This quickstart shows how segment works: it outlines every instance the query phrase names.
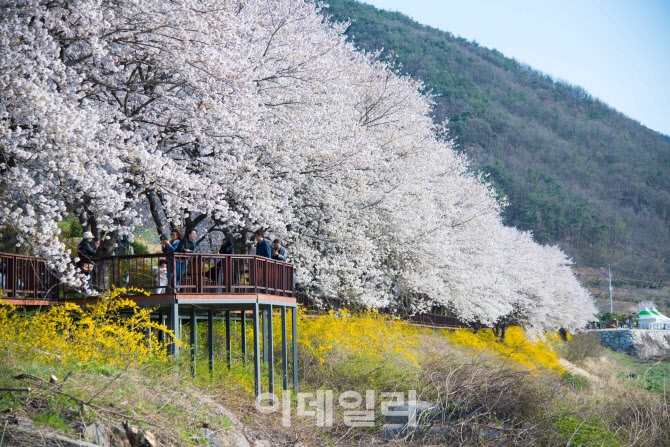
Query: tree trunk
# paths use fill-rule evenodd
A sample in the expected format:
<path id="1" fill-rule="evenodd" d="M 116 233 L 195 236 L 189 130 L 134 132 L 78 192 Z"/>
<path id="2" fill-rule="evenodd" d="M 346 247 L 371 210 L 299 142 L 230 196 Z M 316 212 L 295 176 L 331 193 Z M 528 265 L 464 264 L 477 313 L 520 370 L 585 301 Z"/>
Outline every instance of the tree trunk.
<path id="1" fill-rule="evenodd" d="M 169 230 L 161 214 L 162 210 L 160 200 L 154 189 L 147 192 L 146 196 L 148 200 L 150 211 L 158 233 L 160 237 L 161 236 L 168 238 L 169 234 Z"/>
<path id="2" fill-rule="evenodd" d="M 250 231 L 245 229 L 240 232 L 242 237 L 238 239 L 233 239 L 234 249 L 236 254 L 249 254 L 254 244 L 250 239 Z"/>

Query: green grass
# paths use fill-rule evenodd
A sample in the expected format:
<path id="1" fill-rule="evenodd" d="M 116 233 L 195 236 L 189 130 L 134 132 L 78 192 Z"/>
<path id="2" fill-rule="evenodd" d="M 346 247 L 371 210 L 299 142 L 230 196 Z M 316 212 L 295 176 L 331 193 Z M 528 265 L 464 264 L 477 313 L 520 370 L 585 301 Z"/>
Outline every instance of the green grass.
<path id="1" fill-rule="evenodd" d="M 561 374 L 562 384 L 569 386 L 576 389 L 581 390 L 585 389 L 589 386 L 589 380 L 582 376 L 573 374 L 569 372 L 565 372 Z"/>
<path id="2" fill-rule="evenodd" d="M 599 447 L 603 446 L 614 447 L 622 446 L 623 444 L 615 435 L 607 430 L 599 421 L 593 420 L 584 420 L 571 416 L 562 416 L 556 421 L 556 425 L 561 433 L 568 439 L 568 445 L 574 447 Z"/>
<path id="3" fill-rule="evenodd" d="M 35 422 L 44 424 L 57 429 L 66 433 L 71 431 L 68 420 L 59 409 L 51 409 L 34 417 Z"/>
<path id="4" fill-rule="evenodd" d="M 616 353 L 612 353 L 613 358 L 627 371 L 617 375 L 621 379 L 631 381 L 641 388 L 651 393 L 658 394 L 663 394 L 667 391 L 670 391 L 670 362 L 666 359 L 658 361 L 653 360 L 647 361 L 641 361 L 634 359 L 627 355 Z"/>

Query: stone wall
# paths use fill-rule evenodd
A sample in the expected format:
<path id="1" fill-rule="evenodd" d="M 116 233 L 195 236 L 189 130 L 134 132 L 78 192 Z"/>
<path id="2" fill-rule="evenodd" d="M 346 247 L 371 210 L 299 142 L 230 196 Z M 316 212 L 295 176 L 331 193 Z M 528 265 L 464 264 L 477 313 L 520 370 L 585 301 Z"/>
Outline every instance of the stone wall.
<path id="1" fill-rule="evenodd" d="M 641 359 L 658 356 L 666 356 L 670 355 L 670 330 L 620 329 L 596 331 L 603 346 L 618 352 L 622 352 Z"/>

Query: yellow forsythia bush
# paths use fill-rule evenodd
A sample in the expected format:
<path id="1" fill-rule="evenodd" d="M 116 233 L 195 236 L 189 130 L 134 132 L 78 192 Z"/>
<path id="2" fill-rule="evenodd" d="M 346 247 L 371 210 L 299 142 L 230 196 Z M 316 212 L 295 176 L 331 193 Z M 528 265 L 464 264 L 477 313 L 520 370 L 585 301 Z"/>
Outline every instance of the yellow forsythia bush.
<path id="1" fill-rule="evenodd" d="M 3 356 L 12 355 L 17 356 L 24 360 L 57 361 L 67 364 L 81 364 L 98 363 L 106 366 L 119 367 L 138 365 L 152 360 L 167 361 L 166 351 L 167 343 L 173 340 L 173 333 L 163 326 L 150 320 L 150 309 L 141 308 L 133 301 L 119 297 L 127 292 L 125 289 L 115 289 L 103 296 L 94 304 L 82 306 L 67 302 L 53 306 L 46 311 L 20 312 L 13 306 L 0 301 L 0 351 Z M 157 335 L 159 331 L 165 332 L 164 343 L 159 342 Z M 147 338 L 145 334 L 147 329 L 151 329 L 151 337 Z"/>
<path id="2" fill-rule="evenodd" d="M 505 341 L 498 342 L 491 329 L 484 329 L 475 334 L 471 329 L 461 329 L 447 332 L 447 338 L 457 346 L 463 346 L 479 350 L 485 350 L 493 353 L 499 357 L 513 361 L 534 369 L 541 367 L 549 368 L 560 372 L 564 370 L 558 362 L 558 355 L 551 348 L 548 343 L 541 341 L 531 341 L 524 334 L 523 330 L 517 326 L 512 326 L 507 329 Z"/>
<path id="3" fill-rule="evenodd" d="M 322 364 L 328 355 L 336 351 L 340 353 L 356 356 L 363 356 L 372 360 L 382 360 L 389 357 L 411 365 L 418 366 L 415 354 L 421 342 L 420 329 L 409 325 L 385 315 L 369 311 L 352 315 L 346 309 L 342 309 L 336 314 L 332 311 L 327 315 L 311 317 L 302 315 L 299 321 L 298 342 L 307 352 L 319 359 Z"/>

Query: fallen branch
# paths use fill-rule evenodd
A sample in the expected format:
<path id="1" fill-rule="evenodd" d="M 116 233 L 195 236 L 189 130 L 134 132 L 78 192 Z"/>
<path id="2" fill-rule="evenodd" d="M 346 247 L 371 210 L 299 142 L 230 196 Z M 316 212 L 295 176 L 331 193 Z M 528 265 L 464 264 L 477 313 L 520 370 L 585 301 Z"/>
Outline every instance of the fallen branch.
<path id="1" fill-rule="evenodd" d="M 31 392 L 31 388 L 20 388 L 4 387 L 0 387 L 0 392 Z"/>
<path id="2" fill-rule="evenodd" d="M 44 440 L 54 441 L 58 445 L 66 445 L 78 447 L 99 447 L 98 445 L 81 440 L 72 439 L 57 433 L 50 432 L 36 427 L 28 427 L 15 424 L 8 425 L 8 421 L 5 422 L 3 429 L 3 442 L 4 438 L 5 430 L 11 434 L 12 431 L 19 432 L 26 435 Z"/>
<path id="3" fill-rule="evenodd" d="M 121 413 L 109 409 L 104 407 L 87 402 L 77 397 L 59 390 L 57 385 L 54 385 L 38 377 L 28 374 L 21 374 L 13 377 L 14 379 L 19 380 L 27 380 L 25 379 L 33 380 L 40 384 L 48 385 L 48 387 L 43 390 L 57 394 L 62 395 L 71 399 L 81 406 L 86 406 L 110 413 L 139 423 L 145 424 L 165 430 L 165 428 L 153 423 L 149 422 Z"/>

